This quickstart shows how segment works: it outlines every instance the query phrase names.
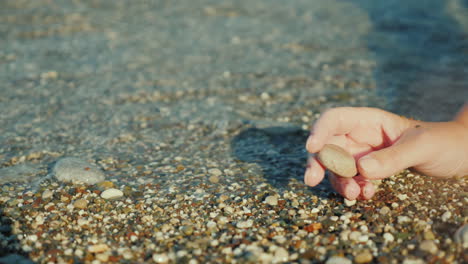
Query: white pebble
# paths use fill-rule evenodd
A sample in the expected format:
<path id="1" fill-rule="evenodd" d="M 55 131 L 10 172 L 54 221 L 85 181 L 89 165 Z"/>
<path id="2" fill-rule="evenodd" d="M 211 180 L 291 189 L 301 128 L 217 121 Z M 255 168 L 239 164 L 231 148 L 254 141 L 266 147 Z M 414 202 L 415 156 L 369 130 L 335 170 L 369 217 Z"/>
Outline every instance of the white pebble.
<path id="1" fill-rule="evenodd" d="M 123 192 L 117 189 L 113 188 L 105 190 L 101 193 L 101 197 L 104 199 L 116 199 L 122 197 L 123 197 Z"/>
<path id="2" fill-rule="evenodd" d="M 211 168 L 213 169 L 209 169 L 208 172 L 209 173 L 212 175 L 217 176 L 221 176 L 222 174 L 221 170 L 217 168 Z"/>
<path id="3" fill-rule="evenodd" d="M 238 227 L 236 228 L 248 228 L 252 227 L 253 223 L 253 221 L 252 220 L 249 220 L 245 221 L 239 221 L 236 226 Z"/>
<path id="4" fill-rule="evenodd" d="M 165 254 L 153 254 L 152 259 L 153 257 L 153 261 L 155 261 L 157 263 L 168 263 L 169 259 L 167 255 Z"/>
<path id="5" fill-rule="evenodd" d="M 408 223 L 406 222 L 411 222 L 411 219 L 407 216 L 398 216 L 398 220 L 397 220 L 399 224 Z"/>
<path id="6" fill-rule="evenodd" d="M 419 248 L 423 251 L 429 252 L 429 253 L 433 254 L 437 253 L 438 249 L 438 248 L 434 241 L 430 240 L 424 240 L 419 246 Z"/>
<path id="7" fill-rule="evenodd" d="M 49 190 L 45 190 L 42 194 L 42 199 L 44 199 L 44 200 L 52 197 L 53 196 L 53 192 Z"/>
<path id="8" fill-rule="evenodd" d="M 397 195 L 398 199 L 403 200 L 405 200 L 409 197 L 405 194 L 399 194 Z"/>
<path id="9" fill-rule="evenodd" d="M 289 255 L 288 251 L 282 247 L 279 247 L 275 250 L 274 255 L 273 262 L 278 263 L 280 263 L 288 261 Z"/>
<path id="10" fill-rule="evenodd" d="M 447 221 L 451 218 L 452 215 L 451 212 L 447 211 L 441 216 L 442 221 L 446 222 Z"/>
<path id="11" fill-rule="evenodd" d="M 324 263 L 327 264 L 352 264 L 352 261 L 346 258 L 338 256 L 332 256 Z"/>
<path id="12" fill-rule="evenodd" d="M 268 205 L 274 206 L 278 205 L 278 200 L 277 196 L 271 195 L 273 196 L 269 196 L 265 198 L 265 203 L 270 204 Z"/>
<path id="13" fill-rule="evenodd" d="M 358 231 L 352 231 L 349 235 L 349 239 L 354 241 L 358 241 L 361 235 L 362 234 Z"/>
<path id="14" fill-rule="evenodd" d="M 345 205 L 349 207 L 350 207 L 356 204 L 356 200 L 349 200 L 345 198 L 344 201 Z"/>
<path id="15" fill-rule="evenodd" d="M 386 243 L 387 242 L 393 242 L 394 240 L 394 236 L 390 233 L 384 233 L 383 237 Z"/>

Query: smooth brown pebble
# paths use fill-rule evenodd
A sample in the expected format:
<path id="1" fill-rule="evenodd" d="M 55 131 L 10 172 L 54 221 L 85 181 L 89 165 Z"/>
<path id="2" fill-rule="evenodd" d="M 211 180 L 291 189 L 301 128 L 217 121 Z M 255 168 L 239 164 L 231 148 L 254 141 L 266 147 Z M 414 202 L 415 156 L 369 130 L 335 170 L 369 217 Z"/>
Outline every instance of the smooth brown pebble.
<path id="1" fill-rule="evenodd" d="M 373 258 L 372 254 L 368 251 L 367 250 L 358 254 L 354 259 L 355 263 L 359 264 L 364 263 L 369 263 L 371 262 Z"/>
<path id="2" fill-rule="evenodd" d="M 334 173 L 342 177 L 350 178 L 356 175 L 357 171 L 355 161 L 352 155 L 342 148 L 336 145 L 330 144 L 326 144 L 318 154 L 317 156 L 319 161 L 329 170 Z"/>
<path id="3" fill-rule="evenodd" d="M 87 207 L 88 203 L 88 201 L 84 199 L 80 199 L 76 200 L 73 204 L 74 207 L 79 209 L 83 209 Z"/>

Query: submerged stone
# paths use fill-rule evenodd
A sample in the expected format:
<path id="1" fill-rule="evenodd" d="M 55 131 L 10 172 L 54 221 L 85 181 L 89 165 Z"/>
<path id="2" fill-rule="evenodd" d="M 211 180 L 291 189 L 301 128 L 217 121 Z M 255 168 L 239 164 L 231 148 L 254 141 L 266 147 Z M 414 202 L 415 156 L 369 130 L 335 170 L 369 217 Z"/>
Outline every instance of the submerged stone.
<path id="1" fill-rule="evenodd" d="M 95 184 L 104 180 L 105 176 L 103 172 L 96 166 L 85 161 L 81 159 L 73 157 L 66 157 L 59 160 L 54 166 L 52 172 L 55 177 L 60 181 L 69 182 L 91 184 Z"/>

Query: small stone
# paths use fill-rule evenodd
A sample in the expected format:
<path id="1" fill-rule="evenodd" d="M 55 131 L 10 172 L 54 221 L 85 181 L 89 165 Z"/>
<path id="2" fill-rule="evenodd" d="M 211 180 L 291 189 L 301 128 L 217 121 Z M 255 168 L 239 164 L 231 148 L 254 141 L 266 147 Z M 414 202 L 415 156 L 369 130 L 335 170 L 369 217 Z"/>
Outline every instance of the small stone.
<path id="1" fill-rule="evenodd" d="M 185 225 L 187 226 L 182 226 L 181 229 L 182 233 L 186 234 L 184 235 L 189 235 L 193 234 L 194 228 L 192 225 Z"/>
<path id="2" fill-rule="evenodd" d="M 461 244 L 463 248 L 468 248 L 468 224 L 466 224 L 462 226 L 455 232 L 454 238 L 455 242 Z"/>
<path id="3" fill-rule="evenodd" d="M 336 145 L 330 144 L 326 144 L 318 154 L 317 156 L 319 161 L 328 169 L 334 173 L 340 176 L 349 178 L 355 176 L 357 172 L 355 160 L 352 155 L 342 148 Z"/>
<path id="4" fill-rule="evenodd" d="M 423 235 L 424 239 L 427 240 L 433 240 L 435 239 L 435 235 L 434 234 L 431 230 L 428 230 L 424 232 Z"/>
<path id="5" fill-rule="evenodd" d="M 278 205 L 278 197 L 274 195 L 270 195 L 272 196 L 267 196 L 265 199 L 265 203 L 270 204 L 268 205 L 274 206 Z"/>
<path id="6" fill-rule="evenodd" d="M 430 240 L 424 240 L 419 246 L 420 250 L 433 254 L 437 253 L 438 249 L 438 248 L 434 241 Z"/>
<path id="7" fill-rule="evenodd" d="M 99 253 L 104 252 L 110 249 L 109 248 L 106 244 L 98 244 L 96 245 L 92 245 L 88 247 L 88 252 L 93 253 Z"/>
<path id="8" fill-rule="evenodd" d="M 97 184 L 99 188 L 106 190 L 107 189 L 114 188 L 115 186 L 113 182 L 109 181 L 105 181 L 101 182 Z"/>
<path id="9" fill-rule="evenodd" d="M 107 262 L 109 259 L 109 254 L 107 253 L 98 253 L 100 254 L 96 254 L 96 259 L 102 262 Z"/>
<path id="10" fill-rule="evenodd" d="M 42 194 L 42 199 L 45 200 L 51 198 L 53 196 L 53 192 L 49 190 L 45 190 Z"/>
<path id="11" fill-rule="evenodd" d="M 219 183 L 219 177 L 215 175 L 213 175 L 209 177 L 209 181 L 212 183 L 217 184 L 215 183 Z"/>
<path id="12" fill-rule="evenodd" d="M 214 176 L 221 176 L 222 174 L 221 170 L 217 168 L 211 168 L 213 169 L 209 169 L 208 172 L 209 173 Z"/>
<path id="13" fill-rule="evenodd" d="M 239 221 L 236 226 L 238 227 L 236 228 L 249 228 L 253 226 L 253 221 L 251 220 L 247 220 L 245 221 Z"/>
<path id="14" fill-rule="evenodd" d="M 384 206 L 380 209 L 379 213 L 383 215 L 388 215 L 386 214 L 390 213 L 391 209 L 389 207 L 385 206 Z"/>
<path id="15" fill-rule="evenodd" d="M 275 263 L 280 263 L 287 262 L 289 257 L 289 254 L 287 250 L 282 247 L 278 247 L 274 252 L 273 261 Z"/>
<path id="16" fill-rule="evenodd" d="M 411 218 L 410 218 L 407 216 L 398 216 L 397 220 L 399 224 L 401 224 L 411 222 Z"/>
<path id="17" fill-rule="evenodd" d="M 327 264 L 352 264 L 352 261 L 346 258 L 338 256 L 332 256 L 324 263 Z"/>
<path id="18" fill-rule="evenodd" d="M 384 232 L 383 237 L 386 243 L 387 242 L 393 242 L 394 240 L 394 236 L 390 233 L 385 233 Z"/>
<path id="19" fill-rule="evenodd" d="M 106 190 L 101 193 L 101 197 L 104 199 L 115 199 L 123 197 L 123 192 L 117 189 L 112 188 L 107 190 Z"/>
<path id="20" fill-rule="evenodd" d="M 426 262 L 424 260 L 417 258 L 405 258 L 402 263 L 403 264 L 425 264 Z"/>
<path id="21" fill-rule="evenodd" d="M 442 221 L 446 222 L 447 221 L 451 218 L 452 215 L 451 212 L 447 211 L 441 216 Z"/>
<path id="22" fill-rule="evenodd" d="M 153 254 L 152 258 L 155 263 L 162 263 L 160 264 L 168 263 L 169 261 L 169 259 L 167 255 L 163 253 L 164 254 Z"/>
<path id="23" fill-rule="evenodd" d="M 356 255 L 354 259 L 354 262 L 358 264 L 364 263 L 368 263 L 372 261 L 373 257 L 370 251 L 366 250 Z"/>
<path id="24" fill-rule="evenodd" d="M 344 202 L 346 206 L 350 207 L 356 204 L 356 200 L 349 200 L 345 198 L 344 197 Z"/>
<path id="25" fill-rule="evenodd" d="M 66 157 L 59 160 L 54 166 L 52 170 L 53 175 L 60 181 L 69 182 L 79 182 L 89 184 L 95 184 L 104 180 L 105 178 L 104 174 L 99 168 L 94 165 L 87 162 L 81 159 L 72 157 Z"/>
<path id="26" fill-rule="evenodd" d="M 85 209 L 87 207 L 88 203 L 89 202 L 85 199 L 80 199 L 76 200 L 73 204 L 74 207 L 80 209 Z"/>

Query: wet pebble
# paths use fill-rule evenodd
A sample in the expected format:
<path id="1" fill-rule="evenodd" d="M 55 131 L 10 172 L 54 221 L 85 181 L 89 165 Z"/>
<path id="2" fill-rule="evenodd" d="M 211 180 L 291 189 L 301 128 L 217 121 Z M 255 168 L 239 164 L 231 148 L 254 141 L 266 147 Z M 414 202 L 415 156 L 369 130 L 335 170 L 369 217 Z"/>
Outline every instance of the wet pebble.
<path id="1" fill-rule="evenodd" d="M 113 188 L 105 190 L 101 193 L 101 197 L 104 199 L 115 199 L 123 197 L 123 192 L 117 189 Z"/>
<path id="2" fill-rule="evenodd" d="M 346 258 L 338 256 L 332 256 L 324 263 L 327 264 L 352 264 L 352 261 Z"/>
<path id="3" fill-rule="evenodd" d="M 45 200 L 51 198 L 53 196 L 53 192 L 50 190 L 45 190 L 42 194 L 42 199 Z"/>
<path id="4" fill-rule="evenodd" d="M 85 209 L 87 207 L 88 203 L 89 202 L 85 199 L 80 199 L 76 200 L 73 204 L 74 207 L 80 209 Z"/>
<path id="5" fill-rule="evenodd" d="M 252 227 L 253 223 L 253 221 L 251 220 L 248 220 L 244 221 L 239 221 L 236 226 L 238 227 L 236 228 L 248 228 Z"/>
<path id="6" fill-rule="evenodd" d="M 97 245 L 92 245 L 88 247 L 88 252 L 93 253 L 99 253 L 104 252 L 110 249 L 109 248 L 106 244 L 95 244 Z"/>
<path id="7" fill-rule="evenodd" d="M 420 243 L 419 248 L 421 250 L 433 254 L 437 253 L 438 248 L 434 241 L 430 240 L 424 240 L 424 241 Z"/>
<path id="8" fill-rule="evenodd" d="M 164 254 L 153 254 L 152 258 L 155 263 L 159 263 L 163 264 L 164 263 L 168 263 L 169 259 L 167 255 L 163 253 Z"/>
<path id="9" fill-rule="evenodd" d="M 213 175 L 209 177 L 209 181 L 212 183 L 219 183 L 219 176 Z"/>
<path id="10" fill-rule="evenodd" d="M 366 250 L 356 255 L 354 259 L 354 262 L 359 264 L 364 263 L 368 263 L 372 261 L 373 257 L 370 251 Z"/>
<path id="11" fill-rule="evenodd" d="M 391 209 L 389 207 L 385 206 L 384 206 L 380 209 L 379 213 L 383 215 L 388 215 L 386 214 L 390 213 Z"/>
<path id="12" fill-rule="evenodd" d="M 328 169 L 336 174 L 340 176 L 349 178 L 355 176 L 357 172 L 355 161 L 354 157 L 344 149 L 336 145 L 330 144 L 326 144 L 318 154 L 317 156 L 320 162 Z"/>
<path id="13" fill-rule="evenodd" d="M 218 177 L 222 175 L 222 171 L 220 169 L 216 168 L 211 168 L 213 169 L 209 169 L 208 172 L 210 174 L 214 176 L 218 176 Z"/>
<path id="14" fill-rule="evenodd" d="M 282 247 L 278 247 L 275 251 L 274 253 L 273 262 L 278 263 L 280 263 L 288 261 L 289 255 L 288 251 Z"/>
<path id="15" fill-rule="evenodd" d="M 278 197 L 273 195 L 269 196 L 268 195 L 265 199 L 265 203 L 270 204 L 268 205 L 274 206 L 278 205 Z"/>
<path id="16" fill-rule="evenodd" d="M 57 161 L 52 170 L 53 174 L 59 181 L 70 182 L 80 182 L 88 184 L 95 184 L 104 180 L 105 178 L 104 174 L 99 168 L 94 165 L 87 162 L 81 159 L 73 157 L 66 157 Z"/>
<path id="17" fill-rule="evenodd" d="M 349 207 L 350 207 L 356 204 L 356 200 L 349 200 L 345 198 L 344 201 L 345 205 Z"/>

